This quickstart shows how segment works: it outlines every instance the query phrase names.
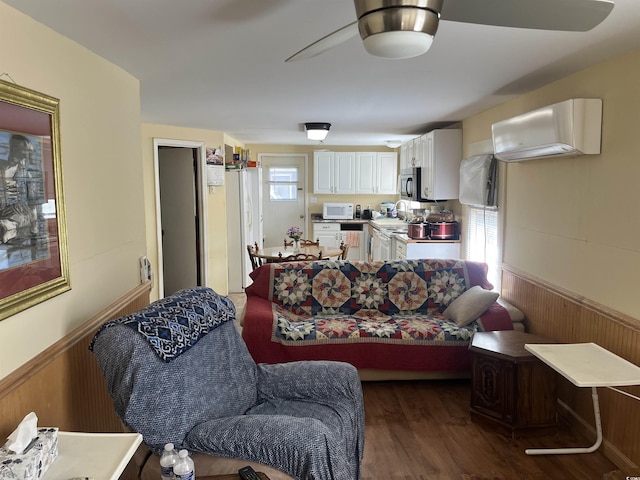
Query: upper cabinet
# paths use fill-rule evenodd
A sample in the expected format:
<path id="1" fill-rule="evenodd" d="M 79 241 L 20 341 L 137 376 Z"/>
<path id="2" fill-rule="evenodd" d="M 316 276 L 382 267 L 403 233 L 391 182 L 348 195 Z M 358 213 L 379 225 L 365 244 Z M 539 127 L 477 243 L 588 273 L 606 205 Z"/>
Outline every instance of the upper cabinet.
<path id="1" fill-rule="evenodd" d="M 462 131 L 458 129 L 442 129 L 432 131 L 419 138 L 424 138 L 422 145 L 422 172 L 421 181 L 423 197 L 432 200 L 442 200 L 457 199 L 459 195 L 459 171 L 462 158 Z"/>
<path id="2" fill-rule="evenodd" d="M 331 152 L 314 152 L 314 194 L 396 194 L 398 169 L 397 162 L 397 152 Z"/>
<path id="3" fill-rule="evenodd" d="M 352 194 L 356 192 L 355 185 L 356 172 L 355 163 L 355 153 L 351 152 L 334 152 L 323 151 L 319 152 L 314 152 L 314 193 L 319 194 Z"/>
<path id="4" fill-rule="evenodd" d="M 416 167 L 422 167 L 421 184 L 422 189 L 421 196 L 430 200 L 442 200 L 457 199 L 459 195 L 459 168 L 462 157 L 462 131 L 458 129 L 439 129 L 434 130 L 403 144 L 401 148 L 401 169 Z"/>
<path id="5" fill-rule="evenodd" d="M 356 194 L 394 194 L 398 193 L 397 186 L 397 153 L 393 152 L 356 152 Z"/>

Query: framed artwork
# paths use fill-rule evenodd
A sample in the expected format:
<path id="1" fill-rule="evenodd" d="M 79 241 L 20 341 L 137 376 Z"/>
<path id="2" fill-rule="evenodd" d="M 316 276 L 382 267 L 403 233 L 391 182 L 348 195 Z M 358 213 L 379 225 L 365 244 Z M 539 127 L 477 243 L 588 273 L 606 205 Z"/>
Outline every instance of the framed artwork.
<path id="1" fill-rule="evenodd" d="M 0 320 L 5 318 L 70 289 L 69 265 L 62 176 L 59 123 L 59 100 L 14 84 L 0 80 Z"/>

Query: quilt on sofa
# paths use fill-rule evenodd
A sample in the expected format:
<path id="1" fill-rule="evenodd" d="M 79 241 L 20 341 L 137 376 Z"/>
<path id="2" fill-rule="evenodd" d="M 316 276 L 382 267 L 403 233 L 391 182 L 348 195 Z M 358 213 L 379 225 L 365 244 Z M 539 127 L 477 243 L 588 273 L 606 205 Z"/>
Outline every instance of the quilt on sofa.
<path id="1" fill-rule="evenodd" d="M 270 362 L 320 358 L 347 361 L 359 368 L 461 370 L 469 367 L 469 357 L 465 352 L 473 333 L 479 330 L 511 329 L 511 322 L 506 311 L 498 305 L 493 306 L 477 321 L 461 328 L 441 314 L 453 301 L 474 285 L 487 289 L 493 288 L 486 278 L 486 264 L 450 259 L 422 259 L 384 262 L 325 261 L 271 264 L 257 269 L 252 275 L 254 283 L 246 289 L 248 299 L 244 322 L 243 337 L 257 362 Z"/>

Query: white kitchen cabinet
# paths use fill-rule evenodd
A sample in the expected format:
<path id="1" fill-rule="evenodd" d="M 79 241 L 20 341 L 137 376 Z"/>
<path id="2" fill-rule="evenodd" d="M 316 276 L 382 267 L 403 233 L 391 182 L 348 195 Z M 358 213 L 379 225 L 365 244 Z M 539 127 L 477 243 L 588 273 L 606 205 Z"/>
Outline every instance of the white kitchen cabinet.
<path id="1" fill-rule="evenodd" d="M 442 200 L 457 199 L 459 195 L 459 166 L 462 159 L 462 132 L 458 129 L 440 129 L 432 131 L 403 144 L 401 148 L 400 169 L 402 170 L 414 167 L 422 167 L 421 181 L 422 189 L 421 196 L 431 200 Z"/>
<path id="2" fill-rule="evenodd" d="M 376 152 L 356 152 L 356 194 L 375 194 L 377 185 L 377 176 L 378 162 Z"/>
<path id="3" fill-rule="evenodd" d="M 356 152 L 356 194 L 397 194 L 397 152 Z"/>
<path id="4" fill-rule="evenodd" d="M 415 167 L 420 165 L 417 165 L 418 159 L 416 158 L 417 148 L 419 141 L 419 136 L 401 145 L 400 156 L 400 171 Z"/>
<path id="5" fill-rule="evenodd" d="M 421 183 L 422 189 L 422 197 L 432 200 L 444 200 L 457 199 L 459 195 L 459 170 L 462 157 L 462 131 L 458 129 L 442 129 L 431 131 L 421 137 L 421 160 L 420 165 L 422 169 Z"/>
<path id="6" fill-rule="evenodd" d="M 460 259 L 460 242 L 407 242 L 397 238 L 396 242 L 395 259 L 414 259 L 433 258 Z"/>
<path id="7" fill-rule="evenodd" d="M 338 248 L 344 242 L 346 245 L 349 231 L 341 229 L 341 224 L 337 222 L 313 222 L 313 239 L 319 239 L 320 246 L 333 247 Z M 347 256 L 347 260 L 366 260 L 367 248 L 367 241 L 365 231 L 356 231 L 355 235 L 358 235 L 358 241 L 356 246 L 350 245 Z"/>
<path id="8" fill-rule="evenodd" d="M 313 240 L 319 239 L 320 243 L 320 246 L 335 247 L 340 247 L 340 224 L 336 222 L 314 223 L 313 224 Z"/>
<path id="9" fill-rule="evenodd" d="M 356 192 L 355 185 L 356 174 L 355 165 L 355 152 L 332 152 L 323 151 L 319 152 L 314 152 L 314 194 L 352 194 Z"/>
<path id="10" fill-rule="evenodd" d="M 396 152 L 379 152 L 377 155 L 377 188 L 375 193 L 380 194 L 398 194 L 398 171 L 397 169 L 398 161 Z"/>

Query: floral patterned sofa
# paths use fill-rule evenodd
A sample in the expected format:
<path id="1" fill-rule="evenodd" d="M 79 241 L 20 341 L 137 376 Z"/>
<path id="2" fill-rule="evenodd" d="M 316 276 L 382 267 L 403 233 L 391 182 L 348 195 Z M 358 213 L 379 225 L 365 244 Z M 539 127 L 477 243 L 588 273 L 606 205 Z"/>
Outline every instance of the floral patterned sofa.
<path id="1" fill-rule="evenodd" d="M 487 264 L 448 258 L 371 262 L 357 261 L 321 261 L 266 264 L 252 272 L 253 283 L 246 288 L 247 302 L 244 315 L 242 336 L 255 361 L 259 363 L 276 363 L 300 360 L 335 360 L 349 362 L 363 372 L 377 372 L 383 374 L 372 378 L 385 378 L 384 373 L 403 372 L 422 378 L 465 376 L 470 374 L 471 358 L 467 348 L 475 331 L 506 330 L 513 328 L 509 313 L 496 300 L 497 294 L 489 291 L 494 287 L 487 280 Z M 468 318 L 463 321 L 449 314 L 454 308 L 454 302 L 465 311 Z M 479 293 L 488 306 L 480 306 Z"/>

